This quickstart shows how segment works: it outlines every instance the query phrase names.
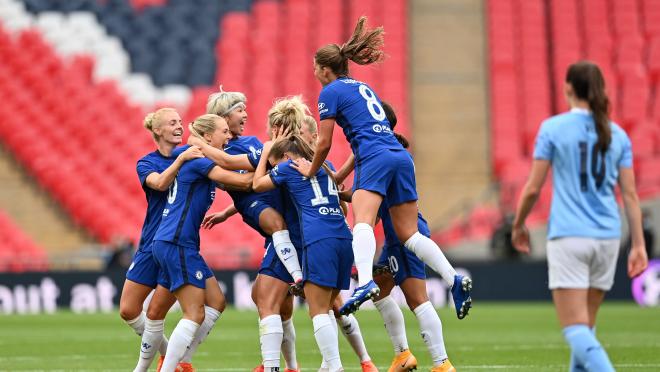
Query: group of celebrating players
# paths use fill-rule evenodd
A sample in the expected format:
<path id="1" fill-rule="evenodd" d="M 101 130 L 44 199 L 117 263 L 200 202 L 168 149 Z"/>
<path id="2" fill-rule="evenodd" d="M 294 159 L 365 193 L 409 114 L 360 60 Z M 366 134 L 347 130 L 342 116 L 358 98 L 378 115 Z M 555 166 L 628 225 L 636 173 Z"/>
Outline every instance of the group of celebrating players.
<path id="1" fill-rule="evenodd" d="M 140 357 L 134 371 L 147 371 L 157 352 L 161 352 L 159 371 L 192 371 L 191 358 L 224 311 L 225 298 L 200 252 L 199 228 L 211 228 L 235 214 L 265 238 L 266 251 L 251 293 L 258 310 L 262 363 L 254 371 L 279 372 L 281 353 L 288 372 L 298 371 L 292 315 L 294 294 L 306 298 L 318 348 L 323 358 L 319 371 L 342 371 L 337 332 L 340 328 L 359 357 L 363 371 L 377 371 L 368 354 L 353 312 L 370 299 L 382 316 L 396 355 L 388 371 L 409 371 L 417 368 L 417 360 L 409 350 L 402 311 L 389 295 L 395 285 L 400 287 L 410 309 L 414 312 L 433 363 L 432 371 L 455 371 L 446 354 L 441 321 L 426 294 L 425 265 L 438 273 L 450 288 L 458 319 L 465 318 L 471 306 L 472 279 L 458 274 L 430 237 L 428 226 L 418 210 L 414 168 L 406 139 L 392 131 L 398 121 L 393 109 L 366 84 L 349 77 L 348 61 L 363 65 L 382 60 L 383 28 L 365 29 L 366 17 L 360 18 L 350 39 L 344 45 L 330 44 L 318 49 L 314 57 L 314 75 L 323 86 L 318 102 L 319 125 L 299 96 L 278 99 L 268 113 L 268 141 L 262 144 L 256 137 L 241 136 L 247 119 L 245 94 L 220 90 L 208 97 L 207 112 L 189 124 L 189 144 L 181 146 L 183 131 L 180 117 L 174 109 L 163 108 L 147 116 L 144 123 L 159 148 L 138 161 L 137 172 L 149 204 L 137 253 L 127 273 L 120 303 L 120 315 L 142 337 Z M 564 333 L 572 353 L 571 370 L 601 371 L 614 370 L 593 332 L 597 310 L 613 282 L 620 226 L 613 189 L 618 181 L 623 190 L 634 244 L 629 256 L 629 276 L 638 275 L 646 266 L 629 140 L 624 131 L 608 120 L 608 103 L 601 72 L 595 64 L 581 62 L 570 66 L 564 90 L 573 111 L 545 121 L 538 136 L 531 176 L 522 194 L 513 234 L 514 246 L 528 253 L 529 236 L 523 224 L 551 165 L 555 173 L 548 248 L 550 287 Z M 353 153 L 338 170 L 325 159 L 330 150 L 335 122 L 342 128 Z M 168 340 L 164 335 L 164 316 L 177 299 L 184 314 Z M 221 212 L 205 215 L 215 196 L 216 186 L 229 193 L 234 203 Z M 381 220 L 386 239 L 378 265 L 373 265 L 376 246 L 373 228 Z M 353 264 L 357 270 L 358 286 L 345 304 L 337 293 L 348 288 Z M 352 203 L 354 225 L 351 230 L 346 222 L 347 202 Z M 352 190 L 345 190 L 341 184 L 352 171 L 355 175 Z M 145 298 L 156 288 L 145 314 L 142 309 Z"/>
<path id="2" fill-rule="evenodd" d="M 207 112 L 190 123 L 188 144 L 181 146 L 183 129 L 177 110 L 165 107 L 147 116 L 143 125 L 152 133 L 158 149 L 139 160 L 136 169 L 149 204 L 138 250 L 127 273 L 120 303 L 120 315 L 142 338 L 140 356 L 135 371 L 147 371 L 157 352 L 161 352 L 159 371 L 192 371 L 191 360 L 200 343 L 205 339 L 225 309 L 225 298 L 200 252 L 199 228 L 209 229 L 237 213 L 265 239 L 266 251 L 251 293 L 258 310 L 262 363 L 255 371 L 279 371 L 281 352 L 288 371 L 299 371 L 295 350 L 295 330 L 291 319 L 294 293 L 306 299 L 322 359 L 320 371 L 342 371 L 336 330 L 341 329 L 360 359 L 362 371 L 377 371 L 366 350 L 354 312 L 370 298 L 383 317 L 396 354 L 390 371 L 408 371 L 417 368 L 417 361 L 408 348 L 402 312 L 389 293 L 395 285 L 400 286 L 411 309 L 418 318 L 423 338 L 432 356 L 435 371 L 454 371 L 445 351 L 441 321 L 426 294 L 425 263 L 441 275 L 451 289 L 458 317 L 465 318 L 471 306 L 471 279 L 457 274 L 436 244 L 429 237 L 429 229 L 418 210 L 413 161 L 404 138 L 392 131 L 397 120 L 394 110 L 365 84 L 348 77 L 348 60 L 364 65 L 382 60 L 382 28 L 365 29 L 366 17 L 360 18 L 349 41 L 341 46 L 332 43 L 317 50 L 313 72 L 323 86 L 318 105 L 321 122 L 319 126 L 299 96 L 278 99 L 268 112 L 268 141 L 263 144 L 255 137 L 241 136 L 247 119 L 245 94 L 220 90 L 208 97 Z M 325 157 L 329 153 L 335 121 L 342 127 L 354 153 L 338 171 Z M 177 299 L 184 315 L 168 339 L 164 335 L 164 317 Z M 205 215 L 213 201 L 216 187 L 228 192 L 234 203 L 219 213 Z M 376 244 L 373 227 L 380 219 L 387 239 L 378 265 L 373 266 Z M 357 270 L 358 286 L 345 304 L 338 295 L 340 290 L 349 288 L 353 264 Z M 346 221 L 347 202 L 352 203 L 355 225 L 351 231 Z M 353 191 L 344 189 L 342 183 L 354 171 Z M 145 314 L 142 310 L 143 302 L 155 287 Z"/>

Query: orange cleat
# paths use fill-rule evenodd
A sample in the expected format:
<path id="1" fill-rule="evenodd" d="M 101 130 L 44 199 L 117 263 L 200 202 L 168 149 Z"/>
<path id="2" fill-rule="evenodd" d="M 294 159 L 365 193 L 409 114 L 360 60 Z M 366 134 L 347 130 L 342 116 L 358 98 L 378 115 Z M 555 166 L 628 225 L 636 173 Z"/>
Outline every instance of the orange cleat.
<path id="1" fill-rule="evenodd" d="M 409 350 L 405 350 L 397 355 L 393 360 L 388 372 L 408 372 L 417 369 L 417 361 L 414 355 Z"/>
<path id="2" fill-rule="evenodd" d="M 362 372 L 379 372 L 377 368 L 370 359 L 367 361 L 361 362 L 361 366 Z"/>
<path id="3" fill-rule="evenodd" d="M 253 370 L 253 372 L 264 372 L 264 366 L 262 365 L 260 365 L 256 367 Z"/>
<path id="4" fill-rule="evenodd" d="M 438 366 L 433 367 L 430 372 L 456 372 L 456 370 L 453 366 L 448 359 L 446 359 Z"/>
<path id="5" fill-rule="evenodd" d="M 177 368 L 176 366 L 175 372 L 195 372 L 195 370 L 192 365 L 191 363 L 178 363 Z"/>
<path id="6" fill-rule="evenodd" d="M 156 371 L 159 372 L 160 372 L 164 361 L 165 356 L 163 355 L 161 355 L 158 362 Z"/>

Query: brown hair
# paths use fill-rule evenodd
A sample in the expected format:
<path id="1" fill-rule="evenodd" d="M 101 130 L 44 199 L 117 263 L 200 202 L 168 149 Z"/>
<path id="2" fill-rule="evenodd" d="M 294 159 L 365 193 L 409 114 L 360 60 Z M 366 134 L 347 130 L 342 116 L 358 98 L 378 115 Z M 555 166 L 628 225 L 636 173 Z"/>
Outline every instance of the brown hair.
<path id="1" fill-rule="evenodd" d="M 390 104 L 385 101 L 381 101 L 382 106 L 386 117 L 389 123 L 395 137 L 400 144 L 406 149 L 410 147 L 409 141 L 402 135 L 393 131 L 396 126 L 398 120 L 394 110 Z"/>
<path id="2" fill-rule="evenodd" d="M 302 157 L 311 162 L 314 157 L 314 150 L 300 135 L 296 134 L 295 135 L 291 135 L 274 143 L 270 151 L 270 157 L 276 159 L 281 159 L 287 152 L 295 154 Z M 331 179 L 336 183 L 333 173 L 326 163 L 323 163 L 322 166 Z"/>
<path id="3" fill-rule="evenodd" d="M 381 61 L 384 56 L 384 52 L 380 49 L 383 45 L 383 38 L 384 30 L 382 26 L 372 29 L 365 29 L 365 24 L 368 17 L 360 17 L 350 38 L 346 43 L 341 46 L 337 44 L 327 44 L 316 51 L 314 58 L 316 63 L 322 67 L 329 67 L 336 76 L 347 76 L 349 72 L 348 65 L 348 61 L 350 60 L 360 65 L 365 65 Z"/>
<path id="4" fill-rule="evenodd" d="M 601 70 L 596 64 L 586 61 L 580 61 L 569 66 L 566 76 L 566 82 L 571 85 L 577 98 L 587 101 L 593 116 L 596 126 L 596 131 L 598 136 L 597 147 L 602 153 L 606 152 L 611 142 L 611 130 L 609 122 L 609 117 L 610 103 L 605 90 L 605 82 Z"/>

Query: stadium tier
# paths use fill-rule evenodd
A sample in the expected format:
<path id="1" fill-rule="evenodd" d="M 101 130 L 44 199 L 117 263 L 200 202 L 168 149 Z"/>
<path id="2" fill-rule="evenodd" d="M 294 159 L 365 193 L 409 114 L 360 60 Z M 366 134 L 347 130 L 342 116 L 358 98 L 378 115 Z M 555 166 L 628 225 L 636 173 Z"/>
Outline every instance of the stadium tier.
<path id="1" fill-rule="evenodd" d="M 45 250 L 39 246 L 16 225 L 12 221 L 4 212 L 0 210 L 0 272 L 46 271 L 48 269 L 47 258 Z"/>
<path id="2" fill-rule="evenodd" d="M 303 0 L 267 1 L 232 0 L 217 1 L 91 0 L 0 0 L 0 109 L 4 121 L 0 129 L 0 141 L 54 199 L 61 204 L 75 222 L 103 243 L 118 235 L 138 239 L 146 204 L 135 171 L 136 160 L 155 148 L 149 133 L 140 125 L 146 113 L 163 106 L 176 106 L 186 123 L 204 112 L 207 98 L 221 83 L 225 90 L 244 91 L 248 98 L 249 119 L 245 134 L 265 138 L 266 113 L 276 97 L 301 93 L 316 115 L 315 102 L 321 87 L 312 74 L 312 55 L 321 44 L 345 40 L 351 31 L 352 22 L 342 22 L 366 13 L 372 24 L 383 24 L 389 32 L 385 52 L 390 56 L 383 66 L 353 69 L 355 77 L 374 82 L 383 99 L 392 103 L 402 118 L 407 116 L 407 16 L 405 0 L 345 2 L 340 0 L 307 1 Z M 263 256 L 263 239 L 235 216 L 215 229 L 202 232 L 202 251 L 213 268 L 256 267 Z M 336 130 L 331 160 L 340 165 L 350 153 L 341 132 Z M 212 211 L 224 209 L 231 201 L 226 193 L 219 193 Z M 409 133 L 404 119 L 398 130 Z"/>

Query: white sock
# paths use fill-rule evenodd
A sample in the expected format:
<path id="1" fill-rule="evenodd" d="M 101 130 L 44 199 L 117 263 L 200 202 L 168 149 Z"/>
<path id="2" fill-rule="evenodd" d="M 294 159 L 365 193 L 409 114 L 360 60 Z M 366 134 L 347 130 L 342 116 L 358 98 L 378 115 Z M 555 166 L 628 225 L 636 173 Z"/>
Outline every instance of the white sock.
<path id="1" fill-rule="evenodd" d="M 283 331 L 281 317 L 280 315 L 270 315 L 260 320 L 259 325 L 260 341 L 263 364 L 266 371 L 275 367 L 279 368 L 280 364 L 280 350 L 283 340 Z"/>
<path id="2" fill-rule="evenodd" d="M 161 372 L 174 372 L 182 357 L 191 343 L 200 325 L 191 320 L 185 319 L 181 319 L 178 323 L 171 335 L 168 347 L 161 370 Z"/>
<path id="3" fill-rule="evenodd" d="M 353 238 L 352 245 L 355 265 L 358 273 L 358 285 L 363 286 L 373 279 L 372 275 L 373 265 L 373 261 L 376 250 L 376 241 L 373 229 L 368 223 L 357 223 L 353 229 Z"/>
<path id="4" fill-rule="evenodd" d="M 336 332 L 332 325 L 333 321 L 328 314 L 320 314 L 313 317 L 314 335 L 319 349 L 331 372 L 342 370 L 342 367 L 339 353 L 337 332 Z"/>
<path id="5" fill-rule="evenodd" d="M 413 252 L 416 256 L 437 273 L 441 275 L 450 288 L 453 286 L 456 271 L 446 258 L 443 253 L 435 242 L 418 231 L 404 243 L 404 246 Z"/>
<path id="6" fill-rule="evenodd" d="M 292 319 L 287 320 L 282 322 L 283 333 L 283 337 L 281 349 L 287 369 L 296 370 L 298 369 L 295 344 L 296 338 L 296 334 L 294 325 Z"/>
<path id="7" fill-rule="evenodd" d="M 440 365 L 445 360 L 448 358 L 444 342 L 442 330 L 442 324 L 440 319 L 432 304 L 428 301 L 413 309 L 419 323 L 421 335 L 429 351 L 433 361 L 434 366 Z"/>
<path id="8" fill-rule="evenodd" d="M 338 327 L 334 313 L 335 312 L 331 309 L 328 313 L 329 317 L 331 321 L 331 324 L 335 333 L 336 335 L 338 331 Z M 323 369 L 327 369 L 329 368 L 328 364 L 324 358 L 322 358 L 322 363 L 320 368 L 323 370 Z"/>
<path id="9" fill-rule="evenodd" d="M 145 326 L 146 314 L 145 312 L 141 312 L 139 316 L 134 319 L 126 321 L 125 321 L 127 325 L 131 327 L 135 332 L 137 335 L 142 336 Z"/>
<path id="10" fill-rule="evenodd" d="M 409 348 L 405 328 L 405 324 L 403 314 L 400 308 L 391 296 L 388 296 L 378 301 L 375 301 L 374 304 L 383 319 L 386 330 L 391 340 L 396 355 Z"/>
<path id="11" fill-rule="evenodd" d="M 339 320 L 341 324 L 341 330 L 344 335 L 351 346 L 360 359 L 360 362 L 370 361 L 371 359 L 366 349 L 361 333 L 359 325 L 356 318 L 351 314 L 347 316 L 342 316 Z"/>
<path id="12" fill-rule="evenodd" d="M 288 271 L 293 278 L 295 283 L 302 279 L 302 272 L 299 259 L 295 248 L 290 239 L 288 230 L 282 230 L 273 233 L 272 238 L 275 251 L 277 255 Z"/>
<path id="13" fill-rule="evenodd" d="M 192 358 L 197 349 L 201 343 L 205 340 L 217 321 L 221 315 L 219 311 L 209 306 L 205 306 L 205 317 L 203 322 L 200 326 L 195 335 L 190 345 L 183 356 L 181 362 L 187 363 L 191 363 Z"/>
<path id="14" fill-rule="evenodd" d="M 164 337 L 164 320 L 153 320 L 146 318 L 144 330 L 142 336 L 139 360 L 133 372 L 147 372 L 156 354 L 156 350 L 159 349 Z"/>

